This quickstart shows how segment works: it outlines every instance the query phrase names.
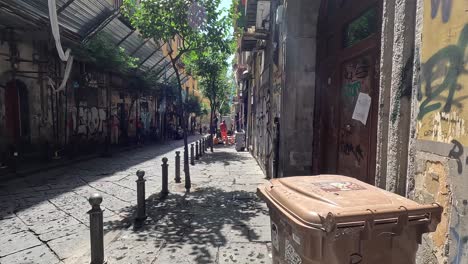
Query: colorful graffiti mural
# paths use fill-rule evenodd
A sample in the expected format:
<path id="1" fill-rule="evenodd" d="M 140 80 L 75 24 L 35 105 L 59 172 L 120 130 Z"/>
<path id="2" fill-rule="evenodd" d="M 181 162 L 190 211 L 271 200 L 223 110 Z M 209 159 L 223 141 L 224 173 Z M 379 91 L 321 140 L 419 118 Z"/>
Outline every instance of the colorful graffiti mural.
<path id="1" fill-rule="evenodd" d="M 468 145 L 468 129 L 467 125 L 468 115 L 468 110 L 465 106 L 468 102 L 468 70 L 467 66 L 468 56 L 468 18 L 464 1 L 438 0 L 424 0 L 425 8 L 421 57 L 422 61 L 420 89 L 418 93 L 419 106 L 418 125 L 418 138 L 433 141 L 449 143 L 454 139 L 466 146 Z"/>

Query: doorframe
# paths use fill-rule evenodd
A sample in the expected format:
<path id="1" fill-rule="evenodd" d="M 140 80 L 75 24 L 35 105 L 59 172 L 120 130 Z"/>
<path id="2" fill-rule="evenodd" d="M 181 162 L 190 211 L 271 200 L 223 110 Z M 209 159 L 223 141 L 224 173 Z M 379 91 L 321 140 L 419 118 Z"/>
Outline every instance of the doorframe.
<path id="1" fill-rule="evenodd" d="M 342 18 L 339 23 L 334 24 L 332 30 L 339 33 L 335 36 L 338 43 L 343 43 L 343 26 L 351 22 L 370 9 L 375 6 L 379 15 L 377 22 L 379 25 L 375 33 L 350 47 L 340 47 L 333 52 L 337 54 L 321 58 L 317 57 L 317 62 L 318 74 L 322 74 L 320 67 L 327 67 L 326 65 L 331 58 L 336 57 L 335 63 L 332 67 L 335 73 L 342 75 L 342 63 L 357 56 L 363 55 L 367 52 L 372 52 L 373 48 L 377 51 L 375 55 L 375 59 L 382 63 L 381 59 L 382 47 L 381 39 L 383 30 L 383 8 L 385 0 L 367 0 L 359 5 L 366 6 L 358 12 L 349 12 L 346 8 L 342 8 L 334 15 Z M 315 113 L 315 122 L 320 125 L 314 126 L 313 153 L 312 157 L 313 161 L 313 170 L 314 174 L 319 174 L 325 170 L 322 165 L 324 161 L 323 155 L 324 147 L 322 142 L 325 138 L 326 131 L 321 130 L 324 119 L 323 114 L 323 107 L 320 102 L 323 101 L 326 95 L 320 90 L 325 88 L 320 84 L 321 78 L 327 76 L 321 76 L 316 79 L 316 86 Z M 379 125 L 378 126 L 380 112 L 379 105 L 381 88 L 380 87 L 380 75 L 378 79 L 372 77 L 372 81 L 377 90 L 378 94 L 372 101 L 372 109 L 378 112 L 373 123 L 373 131 L 369 139 L 375 144 L 370 144 L 372 152 L 369 158 L 372 162 L 368 163 L 369 177 L 369 183 L 374 184 L 376 176 L 376 166 L 377 162 L 375 157 L 380 143 L 377 137 Z M 321 37 L 328 39 L 331 34 L 327 34 L 327 32 L 320 32 L 323 27 L 320 23 L 328 23 L 327 12 L 327 1 L 323 1 L 319 13 L 319 23 L 317 35 L 317 40 Z M 333 116 L 338 125 L 341 121 L 341 115 L 335 111 Z M 335 144 L 336 148 L 339 149 L 339 132 Z M 324 51 L 322 45 L 322 49 L 317 49 L 317 53 Z M 340 106 L 338 101 L 335 106 Z M 371 45 L 368 43 L 376 43 Z M 380 74 L 380 66 L 379 68 L 379 76 Z M 336 158 L 338 162 L 338 154 Z"/>

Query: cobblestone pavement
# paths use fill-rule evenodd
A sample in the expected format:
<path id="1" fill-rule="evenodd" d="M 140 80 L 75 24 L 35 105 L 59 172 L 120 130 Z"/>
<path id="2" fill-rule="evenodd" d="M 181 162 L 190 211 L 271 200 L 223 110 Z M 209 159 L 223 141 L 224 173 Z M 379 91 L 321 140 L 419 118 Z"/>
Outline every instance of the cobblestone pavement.
<path id="1" fill-rule="evenodd" d="M 248 152 L 237 152 L 231 147 L 215 148 L 215 152 L 206 154 L 191 167 L 192 183 L 192 192 L 185 195 L 184 182 L 177 184 L 173 181 L 175 150 L 181 150 L 182 140 L 161 146 L 147 147 L 115 155 L 111 158 L 102 158 L 76 164 L 68 167 L 33 175 L 0 185 L 0 264 L 31 263 L 37 264 L 74 263 L 89 263 L 89 217 L 86 213 L 90 208 L 87 198 L 93 193 L 99 192 L 103 197 L 106 258 L 109 264 L 118 263 L 188 263 L 270 263 L 269 243 L 270 239 L 269 219 L 266 206 L 255 195 L 256 187 L 265 180 L 262 172 Z M 136 170 L 146 170 L 147 219 L 142 227 L 134 227 L 134 214 L 136 210 Z M 161 160 L 164 156 L 169 158 L 170 195 L 162 201 L 159 197 L 161 186 Z"/>

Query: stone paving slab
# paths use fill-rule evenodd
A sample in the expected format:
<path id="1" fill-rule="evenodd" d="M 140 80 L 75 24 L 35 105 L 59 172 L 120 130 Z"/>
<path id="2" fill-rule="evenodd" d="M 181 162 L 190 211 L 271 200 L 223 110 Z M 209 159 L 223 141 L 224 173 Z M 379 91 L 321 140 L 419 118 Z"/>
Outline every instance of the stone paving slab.
<path id="1" fill-rule="evenodd" d="M 219 249 L 219 264 L 264 264 L 271 263 L 271 259 L 269 255 L 267 244 L 263 243 L 229 243 Z"/>
<path id="2" fill-rule="evenodd" d="M 59 259 L 46 245 L 41 245 L 36 247 L 27 249 L 19 252 L 15 254 L 12 254 L 0 259 L 0 263 L 11 264 L 54 264 L 63 263 Z"/>
<path id="3" fill-rule="evenodd" d="M 103 196 L 104 224 L 106 247 L 106 258 L 109 264 L 146 263 L 261 263 L 269 260 L 268 245 L 270 238 L 269 218 L 267 208 L 255 195 L 257 185 L 265 181 L 263 174 L 248 152 L 237 152 L 231 147 L 216 148 L 214 153 L 207 153 L 191 168 L 192 188 L 189 194 L 185 193 L 183 168 L 181 168 L 182 184 L 174 183 L 175 150 L 181 150 L 181 142 L 175 142 L 164 146 L 143 148 L 115 155 L 111 158 L 100 158 L 39 174 L 0 186 L 0 243 L 9 245 L 0 249 L 0 263 L 49 263 L 89 263 L 89 217 L 87 213 L 90 207 L 86 197 L 98 191 Z M 146 171 L 147 219 L 142 227 L 134 226 L 134 214 L 136 210 L 136 172 L 139 168 Z M 170 195 L 164 200 L 160 200 L 161 180 L 161 160 L 164 156 L 169 158 L 169 169 Z M 229 257 L 221 259 L 221 254 Z M 259 254 L 252 255 L 252 250 Z"/>
<path id="4" fill-rule="evenodd" d="M 25 231 L 19 233 L 11 234 L 0 237 L 0 245 L 2 245 L 0 248 L 0 257 L 4 256 L 24 250 L 30 248 L 41 245 L 41 241 L 35 236 L 29 232 Z"/>

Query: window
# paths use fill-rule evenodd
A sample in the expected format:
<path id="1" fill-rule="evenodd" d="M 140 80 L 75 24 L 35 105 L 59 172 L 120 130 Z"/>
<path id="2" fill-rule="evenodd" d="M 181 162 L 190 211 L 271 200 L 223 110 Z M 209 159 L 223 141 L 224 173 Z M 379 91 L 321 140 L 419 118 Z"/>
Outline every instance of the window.
<path id="1" fill-rule="evenodd" d="M 352 21 L 347 25 L 345 27 L 344 32 L 343 43 L 343 47 L 349 47 L 354 45 L 364 39 L 368 37 L 377 32 L 378 24 L 378 19 L 377 8 L 373 7 L 357 18 Z"/>

